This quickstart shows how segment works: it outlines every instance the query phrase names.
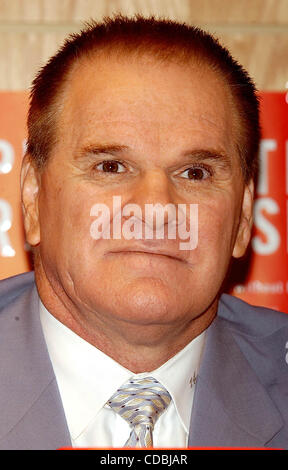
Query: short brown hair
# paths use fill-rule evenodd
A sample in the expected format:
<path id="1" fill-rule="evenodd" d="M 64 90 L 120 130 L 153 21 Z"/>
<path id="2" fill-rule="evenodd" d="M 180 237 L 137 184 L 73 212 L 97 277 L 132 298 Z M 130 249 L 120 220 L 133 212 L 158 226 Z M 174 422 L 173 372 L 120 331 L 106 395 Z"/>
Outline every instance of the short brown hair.
<path id="1" fill-rule="evenodd" d="M 28 142 L 27 151 L 33 159 L 38 168 L 42 168 L 47 160 L 56 138 L 56 119 L 60 93 L 63 88 L 73 64 L 83 57 L 92 56 L 97 52 L 109 51 L 123 55 L 129 53 L 140 54 L 149 53 L 159 60 L 174 60 L 186 62 L 191 60 L 208 65 L 213 70 L 221 75 L 228 84 L 237 109 L 240 122 L 240 140 L 238 147 L 243 175 L 246 182 L 255 177 L 257 171 L 258 149 L 260 137 L 259 112 L 259 103 L 255 86 L 248 74 L 244 69 L 219 42 L 215 37 L 197 27 L 181 24 L 170 20 L 150 18 L 144 18 L 138 15 L 133 18 L 129 18 L 119 15 L 113 18 L 106 18 L 100 23 L 90 21 L 80 33 L 70 35 L 59 50 L 38 73 L 32 84 L 28 122 Z"/>

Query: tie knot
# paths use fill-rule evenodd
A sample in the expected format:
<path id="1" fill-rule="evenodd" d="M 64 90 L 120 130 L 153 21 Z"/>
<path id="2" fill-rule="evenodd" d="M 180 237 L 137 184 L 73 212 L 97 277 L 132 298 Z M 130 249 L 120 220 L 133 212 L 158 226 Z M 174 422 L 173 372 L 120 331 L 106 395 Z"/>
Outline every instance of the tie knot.
<path id="1" fill-rule="evenodd" d="M 168 392 L 157 380 L 152 377 L 146 377 L 148 378 L 132 379 L 127 382 L 116 391 L 107 403 L 107 404 L 133 427 L 140 425 L 150 426 L 152 430 L 155 423 L 160 415 L 168 406 L 171 400 L 171 396 Z"/>

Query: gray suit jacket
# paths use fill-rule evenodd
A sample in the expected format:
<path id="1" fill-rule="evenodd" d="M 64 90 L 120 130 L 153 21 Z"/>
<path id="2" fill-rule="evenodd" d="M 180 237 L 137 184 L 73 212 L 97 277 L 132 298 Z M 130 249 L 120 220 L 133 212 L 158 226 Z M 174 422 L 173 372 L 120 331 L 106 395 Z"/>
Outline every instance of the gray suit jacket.
<path id="1" fill-rule="evenodd" d="M 288 315 L 267 309 L 254 307 L 228 295 L 222 295 L 217 317 L 208 329 L 205 349 L 197 381 L 190 428 L 189 447 L 257 447 L 288 448 L 288 336 Z M 55 449 L 71 445 L 69 434 L 57 385 L 40 325 L 38 297 L 32 273 L 26 273 L 0 282 L 0 449 Z"/>

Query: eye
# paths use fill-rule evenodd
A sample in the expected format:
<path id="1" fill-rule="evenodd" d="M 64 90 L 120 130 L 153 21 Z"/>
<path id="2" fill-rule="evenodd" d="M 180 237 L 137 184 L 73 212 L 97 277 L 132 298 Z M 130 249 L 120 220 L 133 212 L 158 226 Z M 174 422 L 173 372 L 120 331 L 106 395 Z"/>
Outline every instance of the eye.
<path id="1" fill-rule="evenodd" d="M 121 173 L 125 171 L 125 167 L 119 161 L 111 160 L 106 160 L 96 165 L 95 168 L 99 171 L 101 171 L 107 173 Z"/>
<path id="2" fill-rule="evenodd" d="M 196 166 L 194 167 L 188 168 L 183 172 L 182 172 L 180 176 L 187 179 L 199 181 L 197 180 L 203 180 L 209 178 L 211 175 L 211 171 L 204 167 L 200 166 Z"/>

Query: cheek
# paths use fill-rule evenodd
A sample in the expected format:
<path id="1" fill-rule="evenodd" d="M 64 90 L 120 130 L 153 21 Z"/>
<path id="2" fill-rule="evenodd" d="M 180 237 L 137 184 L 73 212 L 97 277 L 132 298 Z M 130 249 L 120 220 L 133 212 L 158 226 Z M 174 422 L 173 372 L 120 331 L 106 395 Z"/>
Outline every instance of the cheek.
<path id="1" fill-rule="evenodd" d="M 56 179 L 51 184 L 51 179 L 47 179 L 43 185 L 43 190 L 39 202 L 40 223 L 41 231 L 41 249 L 43 253 L 49 251 L 49 256 L 56 255 L 63 256 L 64 253 L 74 250 L 77 245 L 80 246 L 85 238 L 85 232 L 89 232 L 89 217 L 89 212 L 85 204 L 85 197 L 63 181 L 58 183 Z"/>
<path id="2" fill-rule="evenodd" d="M 216 258 L 223 255 L 231 256 L 236 236 L 238 224 L 238 212 L 237 208 L 233 202 L 233 198 L 221 197 L 208 204 L 199 204 L 199 216 L 198 247 L 201 252 L 205 251 Z"/>

